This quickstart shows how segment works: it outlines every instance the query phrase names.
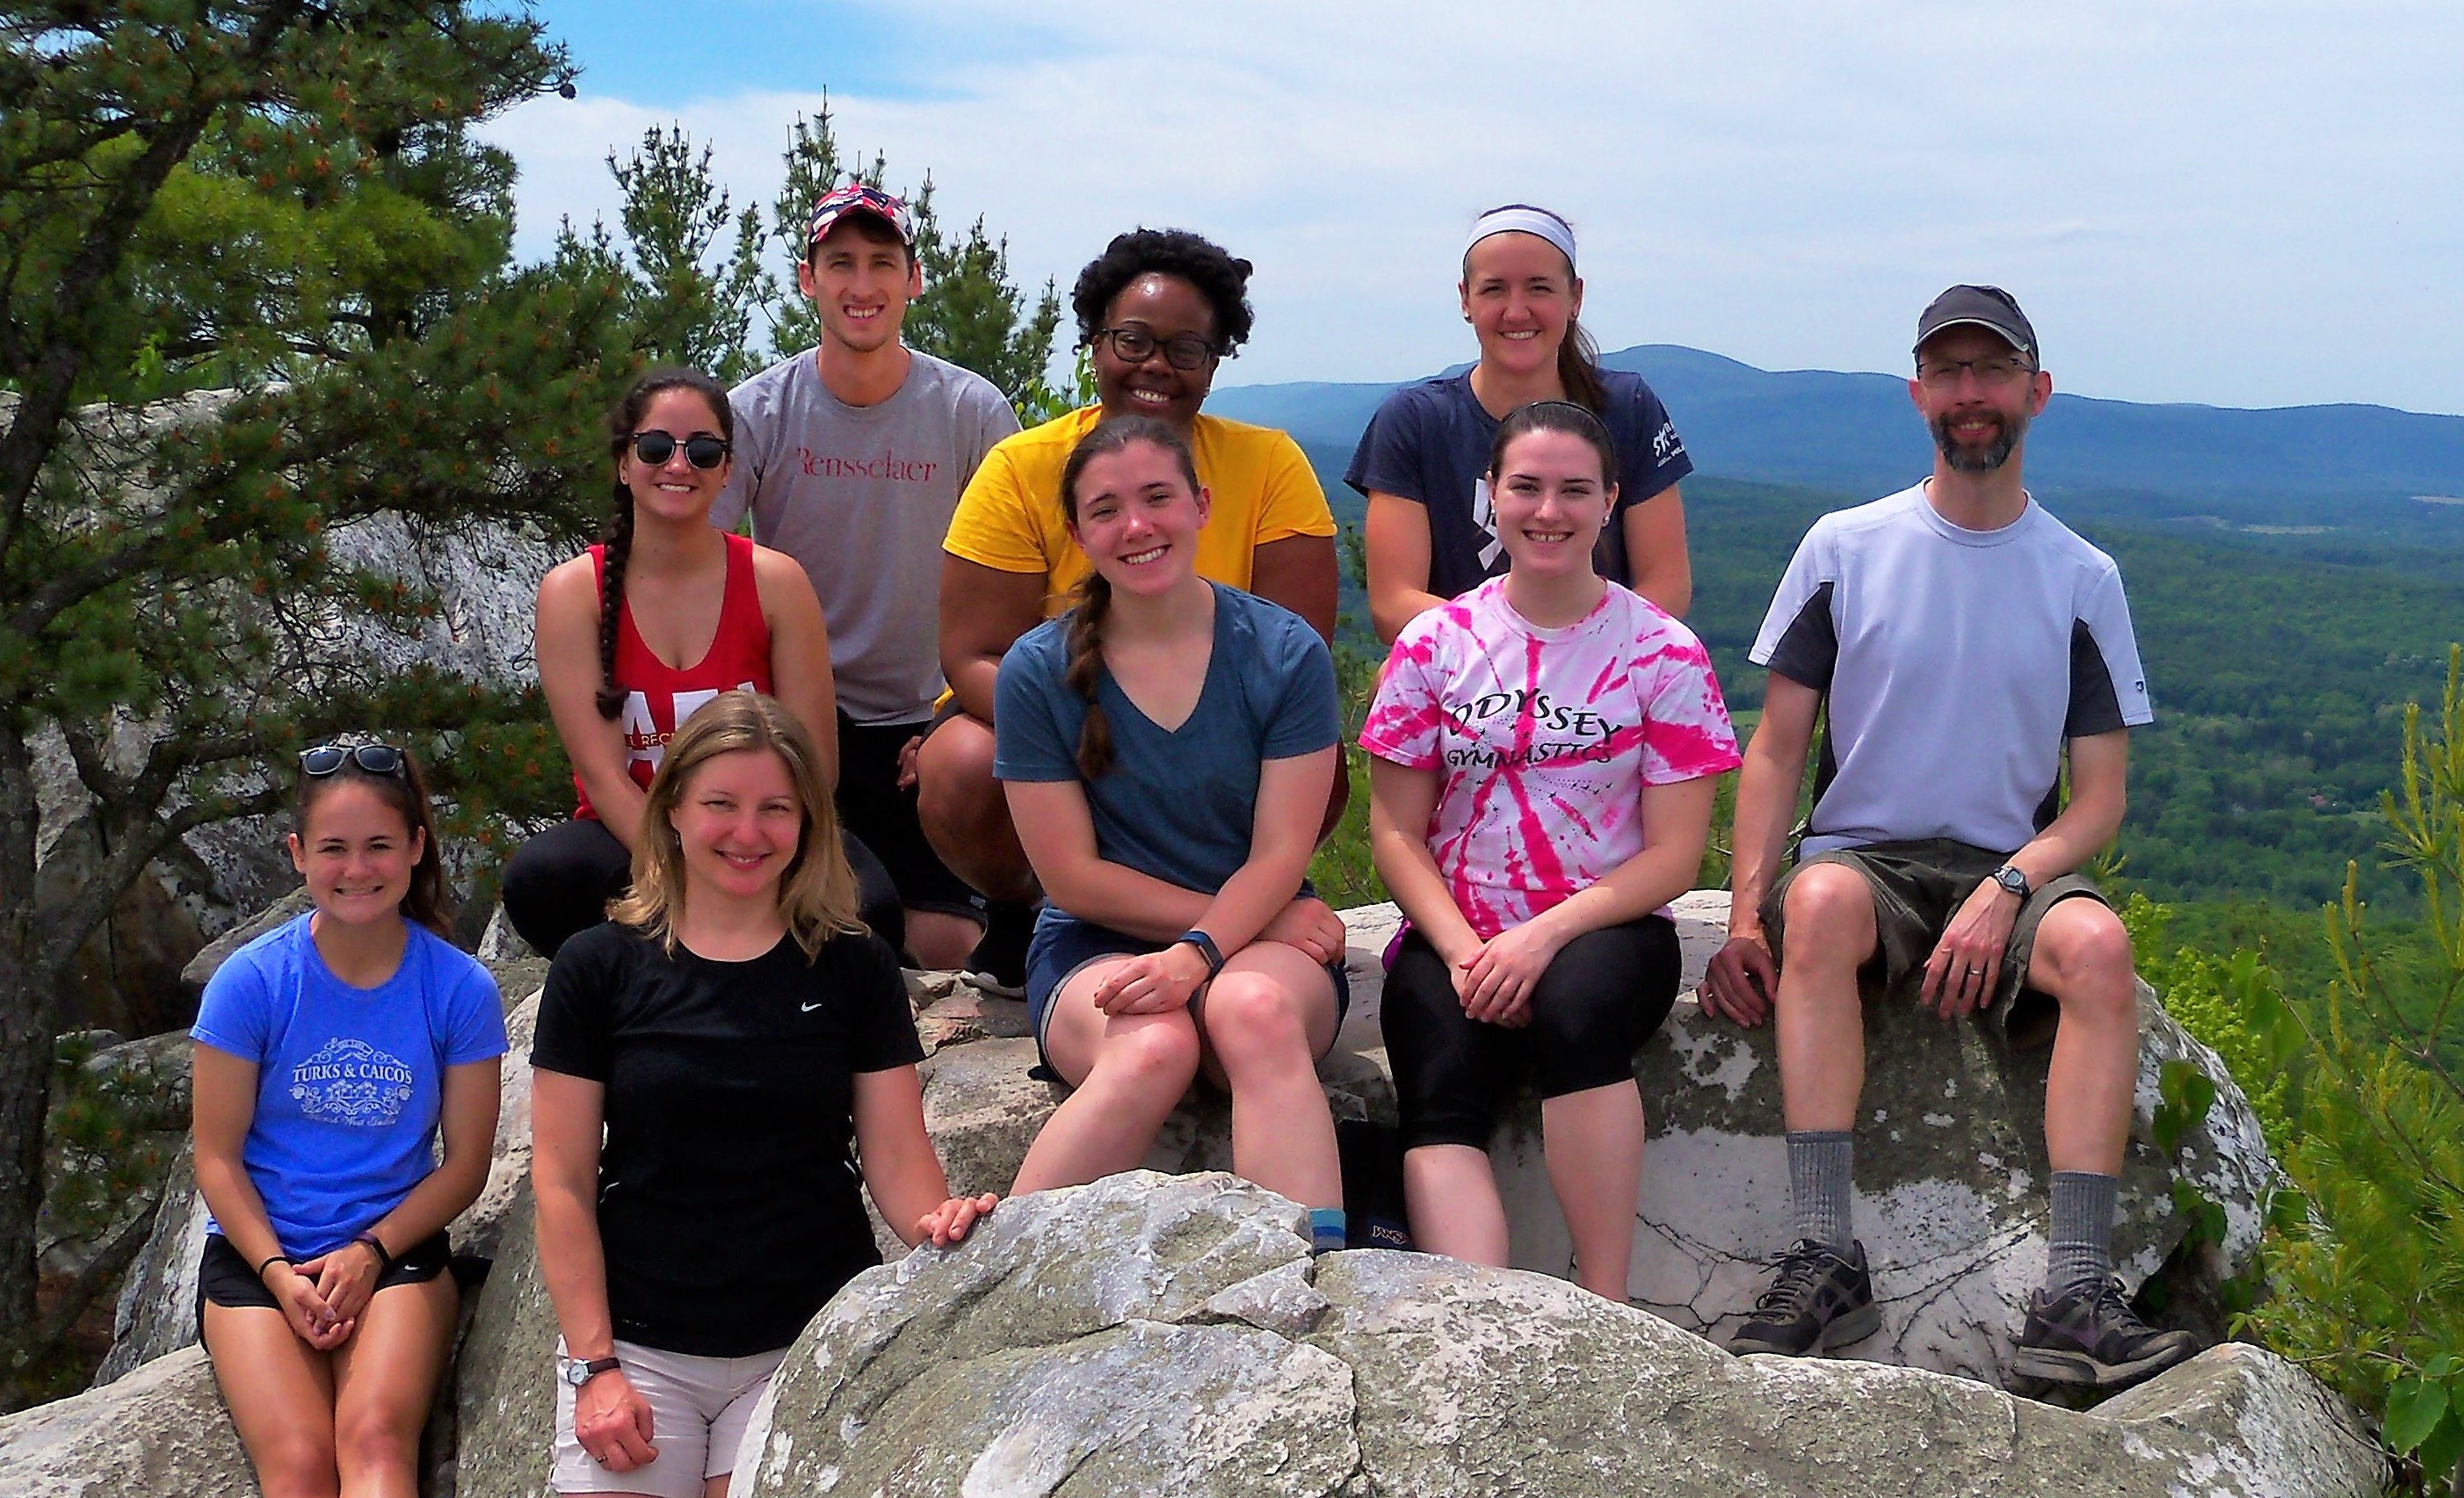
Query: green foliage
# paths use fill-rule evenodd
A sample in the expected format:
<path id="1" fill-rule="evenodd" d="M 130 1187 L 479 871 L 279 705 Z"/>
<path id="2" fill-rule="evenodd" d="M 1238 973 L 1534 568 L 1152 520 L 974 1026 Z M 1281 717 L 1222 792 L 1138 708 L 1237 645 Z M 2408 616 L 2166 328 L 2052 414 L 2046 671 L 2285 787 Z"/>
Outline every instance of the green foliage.
<path id="1" fill-rule="evenodd" d="M 2138 972 L 2158 995 L 2166 1009 L 2192 1037 L 2217 1053 L 2253 1107 L 2273 1155 L 2281 1159 L 2292 1139 L 2292 1074 L 2253 1023 L 2261 984 L 2276 995 L 2276 979 L 2255 953 L 2245 951 L 2222 957 L 2168 940 L 2176 914 L 2135 892 L 2124 900 L 2119 913 L 2132 939 Z M 2187 1121 L 2205 1116 L 2211 1097 L 2191 1111 L 2168 1090 L 2160 1100 L 2158 1146 L 2168 1154 L 2174 1145 L 2165 1135 L 2165 1118 L 2174 1117 Z M 2166 1088 L 2188 1087 L 2167 1078 Z"/>
<path id="2" fill-rule="evenodd" d="M 2306 1212 L 2285 1213 L 2270 1242 L 2268 1267 L 2277 1294 L 2249 1318 L 2271 1344 L 2303 1361 L 2355 1401 L 2383 1416 L 2388 1445 L 2416 1459 L 2425 1484 L 2451 1483 L 2464 1455 L 2464 1406 L 2458 1358 L 2464 1355 L 2464 1084 L 2443 1042 L 2464 990 L 2464 650 L 2452 649 L 2435 734 L 2424 733 L 2417 705 L 2406 708 L 2399 781 L 2383 804 L 2393 861 L 2414 878 L 2439 960 L 2431 969 L 2382 965 L 2353 871 L 2328 927 L 2340 975 L 2317 1008 L 2257 999 L 2252 1026 L 2276 1057 L 2305 1059 L 2312 1074 L 2301 1093 L 2298 1131 L 2282 1161 L 2306 1201 Z"/>

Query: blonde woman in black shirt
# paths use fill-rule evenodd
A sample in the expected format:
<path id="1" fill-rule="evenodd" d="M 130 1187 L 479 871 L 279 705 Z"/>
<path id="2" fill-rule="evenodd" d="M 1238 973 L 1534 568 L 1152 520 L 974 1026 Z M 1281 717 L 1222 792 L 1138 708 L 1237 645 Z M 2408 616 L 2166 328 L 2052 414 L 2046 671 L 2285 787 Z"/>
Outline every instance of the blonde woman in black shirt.
<path id="1" fill-rule="evenodd" d="M 842 1285 L 877 1260 L 854 1165 L 887 1220 L 909 1244 L 957 1242 L 996 1199 L 953 1198 L 922 1122 L 916 1037 L 895 957 L 855 919 L 857 895 L 811 738 L 772 698 L 727 692 L 691 716 L 670 744 L 642 818 L 629 897 L 559 951 L 542 1000 L 534 1052 L 534 1167 L 541 1268 L 560 1320 L 556 1491 L 721 1498 L 748 1416 L 793 1338 Z"/>

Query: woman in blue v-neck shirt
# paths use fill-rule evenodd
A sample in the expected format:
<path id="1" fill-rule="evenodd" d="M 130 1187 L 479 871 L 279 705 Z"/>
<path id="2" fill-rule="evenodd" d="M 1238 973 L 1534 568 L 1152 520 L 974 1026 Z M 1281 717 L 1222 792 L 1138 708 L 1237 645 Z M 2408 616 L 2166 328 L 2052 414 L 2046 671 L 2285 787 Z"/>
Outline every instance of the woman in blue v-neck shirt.
<path id="1" fill-rule="evenodd" d="M 1137 1165 L 1167 1115 L 1201 1071 L 1231 1094 L 1237 1173 L 1309 1207 L 1319 1247 L 1341 1245 L 1341 1185 L 1332 1123 L 1313 1063 L 1332 1043 L 1344 1002 L 1342 923 L 1304 882 L 1337 762 L 1339 714 L 1330 653 L 1299 615 L 1197 574 L 1197 541 L 1209 506 L 1185 441 L 1160 421 L 1127 415 L 1100 424 L 1074 448 L 1061 479 L 1070 534 L 1093 565 L 1067 612 L 1023 636 L 1004 657 L 998 681 L 996 762 L 1023 845 L 1048 897 L 1028 954 L 1026 999 L 1045 1066 L 1074 1090 L 1040 1133 L 1015 1182 L 1019 1193 L 1087 1181 Z"/>

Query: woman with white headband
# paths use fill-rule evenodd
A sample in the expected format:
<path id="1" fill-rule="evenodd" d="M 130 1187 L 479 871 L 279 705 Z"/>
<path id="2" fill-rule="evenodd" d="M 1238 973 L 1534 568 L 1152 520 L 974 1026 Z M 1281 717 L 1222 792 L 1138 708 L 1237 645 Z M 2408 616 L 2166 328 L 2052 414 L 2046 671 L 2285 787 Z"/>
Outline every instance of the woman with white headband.
<path id="1" fill-rule="evenodd" d="M 1462 313 L 1476 334 L 1481 357 L 1470 370 L 1402 386 L 1384 401 L 1360 440 L 1345 480 L 1367 496 L 1366 560 L 1372 621 L 1381 641 L 1390 644 L 1415 615 L 1468 591 L 1507 567 L 1485 477 L 1499 423 L 1507 412 L 1536 400 L 1566 400 L 1591 410 L 1606 425 L 1620 457 L 1617 510 L 1600 541 L 1599 571 L 1678 616 L 1691 601 L 1680 480 L 1691 472 L 1691 460 L 1660 401 L 1639 375 L 1599 366 L 1595 346 L 1577 321 L 1583 293 L 1572 228 L 1557 213 L 1525 205 L 1507 205 L 1481 214 L 1467 238 L 1459 288 Z"/>

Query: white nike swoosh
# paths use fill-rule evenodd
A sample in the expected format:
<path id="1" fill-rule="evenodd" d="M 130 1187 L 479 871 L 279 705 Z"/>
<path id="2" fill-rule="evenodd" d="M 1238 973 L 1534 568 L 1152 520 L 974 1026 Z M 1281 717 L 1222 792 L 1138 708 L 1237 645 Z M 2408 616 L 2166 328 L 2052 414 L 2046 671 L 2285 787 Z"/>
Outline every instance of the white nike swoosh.
<path id="1" fill-rule="evenodd" d="M 822 1006 L 825 1002 L 817 1002 L 801 1005 L 801 1012 L 808 1013 Z"/>

